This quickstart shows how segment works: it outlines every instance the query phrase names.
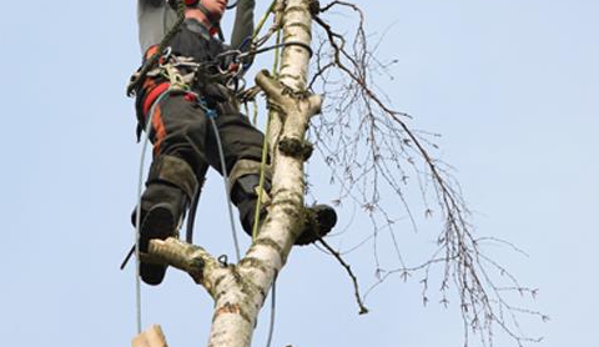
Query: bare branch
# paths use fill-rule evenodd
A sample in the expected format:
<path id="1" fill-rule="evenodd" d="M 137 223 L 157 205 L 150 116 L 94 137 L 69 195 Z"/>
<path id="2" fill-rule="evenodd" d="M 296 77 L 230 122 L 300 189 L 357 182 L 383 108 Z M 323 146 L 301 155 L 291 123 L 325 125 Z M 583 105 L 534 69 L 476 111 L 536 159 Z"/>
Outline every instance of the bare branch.
<path id="1" fill-rule="evenodd" d="M 217 260 L 201 247 L 186 243 L 175 238 L 171 237 L 164 240 L 151 240 L 149 244 L 148 254 L 141 254 L 143 262 L 156 263 L 162 263 L 172 266 L 189 274 L 196 283 L 204 286 L 213 298 L 215 295 L 214 291 L 216 279 L 221 274 L 222 266 Z"/>
<path id="2" fill-rule="evenodd" d="M 329 253 L 334 256 L 345 269 L 352 281 L 354 289 L 355 295 L 356 300 L 360 310 L 359 313 L 360 315 L 367 314 L 369 311 L 364 304 L 361 296 L 357 277 L 353 272 L 350 265 L 345 262 L 338 251 L 334 250 L 327 242 L 320 238 L 320 243 L 324 246 Z"/>
<path id="3" fill-rule="evenodd" d="M 412 118 L 407 114 L 393 109 L 388 98 L 380 91 L 374 78 L 381 69 L 388 76 L 388 67 L 396 61 L 385 63 L 376 58 L 375 53 L 380 41 L 371 49 L 364 27 L 365 15 L 357 5 L 344 1 L 333 1 L 321 8 L 314 20 L 323 31 L 313 62 L 314 71 L 309 86 L 323 94 L 328 102 L 323 108 L 324 116 L 313 120 L 311 130 L 317 147 L 331 171 L 331 181 L 341 186 L 339 201 L 349 198 L 361 205 L 373 224 L 373 233 L 362 244 L 372 243 L 376 268 L 377 282 L 367 291 L 366 295 L 392 275 L 398 275 L 405 280 L 419 272 L 424 272 L 422 301 L 429 302 L 430 275 L 434 266 L 441 274 L 439 293 L 443 305 L 449 304 L 449 291 L 454 290 L 459 297 L 467 344 L 469 330 L 479 333 L 485 345 L 491 345 L 496 324 L 519 344 L 529 341 L 538 341 L 520 332 L 517 316 L 523 314 L 544 317 L 541 313 L 512 305 L 503 298 L 508 291 L 533 293 L 531 289 L 520 285 L 514 276 L 480 250 L 480 244 L 492 242 L 506 245 L 520 253 L 519 249 L 510 243 L 492 238 L 475 238 L 469 221 L 470 216 L 457 181 L 451 174 L 452 168 L 435 157 L 437 134 L 412 129 L 408 123 Z M 435 202 L 445 225 L 437 238 L 437 249 L 429 260 L 415 266 L 406 266 L 393 229 L 394 217 L 399 212 L 408 217 L 414 230 L 418 230 L 410 189 L 414 185 L 419 189 L 425 218 L 431 218 L 436 212 L 429 201 Z M 335 8 L 349 10 L 358 16 L 354 35 L 336 32 L 323 16 Z M 384 269 L 379 259 L 380 233 L 383 229 L 388 232 L 400 266 L 390 271 Z M 393 191 L 404 211 L 391 211 L 383 202 L 387 197 L 386 191 Z"/>

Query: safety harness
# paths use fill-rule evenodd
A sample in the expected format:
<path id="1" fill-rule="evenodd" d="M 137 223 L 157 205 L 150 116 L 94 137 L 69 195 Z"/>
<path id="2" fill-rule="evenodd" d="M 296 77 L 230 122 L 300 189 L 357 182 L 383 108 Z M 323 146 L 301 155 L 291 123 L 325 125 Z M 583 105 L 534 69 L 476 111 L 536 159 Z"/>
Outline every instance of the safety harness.
<path id="1" fill-rule="evenodd" d="M 151 53 L 145 56 L 144 62 L 137 72 L 131 76 L 130 82 L 127 87 L 127 96 L 132 96 L 137 93 L 146 79 L 148 73 L 155 68 L 161 55 L 165 52 L 170 42 L 177 34 L 185 21 L 185 12 L 188 7 L 196 7 L 204 14 L 211 24 L 211 36 L 215 34 L 215 29 L 217 32 L 221 41 L 224 41 L 222 31 L 220 28 L 219 20 L 202 4 L 200 0 L 168 0 L 168 4 L 176 11 L 177 17 L 176 21 L 157 46 L 152 47 L 147 51 Z M 227 6 L 228 9 L 235 7 L 237 3 Z"/>
<path id="2" fill-rule="evenodd" d="M 139 140 L 148 112 L 161 95 L 167 91 L 186 94 L 189 99 L 205 99 L 204 103 L 213 108 L 226 107 L 225 102 L 235 104 L 235 94 L 246 86 L 242 77 L 247 68 L 247 64 L 239 58 L 243 52 L 235 50 L 230 50 L 219 40 L 210 35 L 202 25 L 193 19 L 187 19 L 181 27 L 177 35 L 173 36 L 164 52 L 159 52 L 159 45 L 153 46 L 147 51 L 144 64 L 130 80 L 138 86 L 134 90 L 137 97 L 136 105 L 138 120 L 137 135 Z M 160 55 L 156 63 L 141 76 L 142 67 L 155 55 Z"/>

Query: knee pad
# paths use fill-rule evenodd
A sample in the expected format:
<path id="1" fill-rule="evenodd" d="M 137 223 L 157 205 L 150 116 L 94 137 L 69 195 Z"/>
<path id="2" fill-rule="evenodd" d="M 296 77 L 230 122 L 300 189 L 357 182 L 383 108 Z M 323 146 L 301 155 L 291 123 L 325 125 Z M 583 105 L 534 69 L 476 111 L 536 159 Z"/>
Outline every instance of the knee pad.
<path id="1" fill-rule="evenodd" d="M 242 159 L 237 162 L 231 171 L 229 177 L 231 184 L 231 190 L 230 195 L 233 202 L 237 207 L 243 201 L 258 199 L 259 194 L 260 172 L 261 164 L 255 160 Z M 271 181 L 272 175 L 269 167 L 267 166 L 264 173 L 264 181 L 262 198 L 262 204 L 265 205 L 269 203 L 270 199 L 268 194 L 271 189 Z"/>
<path id="2" fill-rule="evenodd" d="M 154 160 L 151 167 L 146 185 L 157 182 L 167 183 L 177 187 L 183 191 L 191 201 L 198 187 L 198 181 L 190 165 L 184 160 L 174 156 L 166 155 L 161 155 Z"/>

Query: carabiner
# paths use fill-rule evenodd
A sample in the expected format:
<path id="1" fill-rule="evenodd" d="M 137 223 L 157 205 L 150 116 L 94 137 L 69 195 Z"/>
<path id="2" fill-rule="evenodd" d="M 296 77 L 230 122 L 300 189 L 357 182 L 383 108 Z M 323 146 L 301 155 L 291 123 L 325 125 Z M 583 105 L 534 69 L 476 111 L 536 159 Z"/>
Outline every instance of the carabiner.
<path id="1" fill-rule="evenodd" d="M 169 46 L 167 47 L 166 47 L 163 54 L 160 58 L 159 61 L 159 65 L 163 67 L 170 58 L 172 54 L 172 48 L 173 47 Z"/>

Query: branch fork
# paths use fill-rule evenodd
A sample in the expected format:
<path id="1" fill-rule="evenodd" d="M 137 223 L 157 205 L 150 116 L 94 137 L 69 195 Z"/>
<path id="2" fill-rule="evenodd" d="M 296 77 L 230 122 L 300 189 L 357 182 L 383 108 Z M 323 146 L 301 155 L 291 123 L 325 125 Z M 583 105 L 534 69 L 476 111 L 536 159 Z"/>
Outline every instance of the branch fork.
<path id="1" fill-rule="evenodd" d="M 256 83 L 265 93 L 272 104 L 277 110 L 283 121 L 283 135 L 279 141 L 278 148 L 284 154 L 292 157 L 301 158 L 304 162 L 310 157 L 313 151 L 313 145 L 308 142 L 304 139 L 305 135 L 310 119 L 321 112 L 322 104 L 322 97 L 319 95 L 309 94 L 305 92 L 295 92 L 281 82 L 273 78 L 266 70 L 262 70 L 256 77 Z"/>

